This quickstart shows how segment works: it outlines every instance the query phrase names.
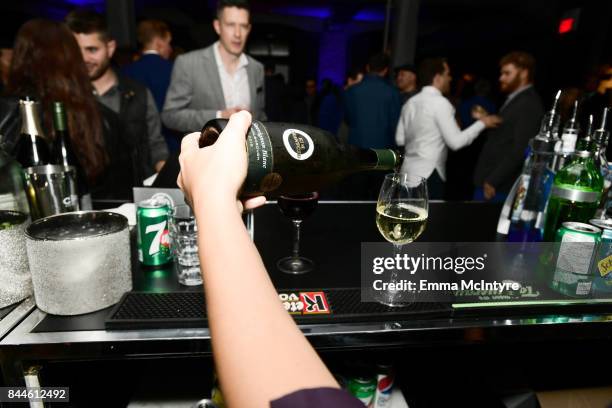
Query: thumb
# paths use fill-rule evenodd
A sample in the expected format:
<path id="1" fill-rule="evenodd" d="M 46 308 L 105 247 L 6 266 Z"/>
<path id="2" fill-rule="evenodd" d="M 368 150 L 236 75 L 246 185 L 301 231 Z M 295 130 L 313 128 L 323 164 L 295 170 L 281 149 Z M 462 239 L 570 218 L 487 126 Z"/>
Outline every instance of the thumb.
<path id="1" fill-rule="evenodd" d="M 251 123 L 251 114 L 247 111 L 241 111 L 231 115 L 228 123 L 221 134 L 219 141 L 223 141 L 223 143 L 239 143 L 244 145 L 246 135 Z"/>

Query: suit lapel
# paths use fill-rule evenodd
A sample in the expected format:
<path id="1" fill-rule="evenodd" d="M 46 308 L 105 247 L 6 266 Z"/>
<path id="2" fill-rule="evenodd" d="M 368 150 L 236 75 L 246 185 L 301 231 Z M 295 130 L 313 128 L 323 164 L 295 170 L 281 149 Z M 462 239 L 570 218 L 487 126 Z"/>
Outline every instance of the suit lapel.
<path id="1" fill-rule="evenodd" d="M 214 44 L 203 51 L 204 64 L 205 82 L 207 88 L 209 88 L 215 101 L 215 106 L 222 106 L 224 110 L 227 108 L 221 84 L 221 80 L 213 50 Z"/>
<path id="2" fill-rule="evenodd" d="M 257 103 L 257 98 L 255 78 L 254 65 L 250 60 L 246 67 L 248 80 L 249 84 L 250 98 L 250 108 L 251 112 L 256 112 L 258 108 Z"/>
<path id="3" fill-rule="evenodd" d="M 529 88 L 524 90 L 517 95 L 508 102 L 503 105 L 499 112 L 500 114 L 505 111 L 519 100 L 529 93 L 532 92 L 532 87 Z"/>

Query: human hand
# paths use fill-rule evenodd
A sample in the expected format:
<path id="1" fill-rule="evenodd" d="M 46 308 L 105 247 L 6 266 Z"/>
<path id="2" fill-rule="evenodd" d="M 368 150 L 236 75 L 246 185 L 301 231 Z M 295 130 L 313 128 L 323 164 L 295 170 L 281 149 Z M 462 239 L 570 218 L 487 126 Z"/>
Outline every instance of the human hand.
<path id="1" fill-rule="evenodd" d="M 498 126 L 502 123 L 502 120 L 500 116 L 496 115 L 486 115 L 479 119 L 485 124 L 486 129 L 487 128 L 494 128 Z"/>
<path id="2" fill-rule="evenodd" d="M 489 113 L 485 108 L 480 105 L 477 104 L 472 107 L 471 111 L 471 115 L 473 119 L 478 120 L 482 119 L 485 116 L 489 114 Z"/>
<path id="3" fill-rule="evenodd" d="M 181 150 L 179 161 L 181 169 L 177 181 L 178 185 L 184 193 L 186 200 L 194 205 L 199 205 L 203 202 L 202 208 L 214 208 L 213 204 L 220 203 L 224 205 L 235 201 L 247 174 L 247 155 L 245 147 L 245 137 L 251 122 L 251 116 L 248 112 L 242 111 L 231 116 L 229 122 L 215 143 L 202 149 L 199 148 L 200 132 L 192 133 L 184 137 L 181 144 Z M 237 204 L 238 210 L 255 208 L 265 203 L 265 196 L 259 196 Z"/>
<path id="4" fill-rule="evenodd" d="M 484 198 L 487 200 L 491 200 L 496 194 L 496 192 L 495 187 L 488 183 L 489 182 L 484 182 L 483 189 Z"/>
<path id="5" fill-rule="evenodd" d="M 220 111 L 221 118 L 225 119 L 229 119 L 232 114 L 233 116 L 233 114 L 241 111 L 242 109 L 239 107 L 231 107 L 233 108 L 228 108 L 224 110 Z"/>

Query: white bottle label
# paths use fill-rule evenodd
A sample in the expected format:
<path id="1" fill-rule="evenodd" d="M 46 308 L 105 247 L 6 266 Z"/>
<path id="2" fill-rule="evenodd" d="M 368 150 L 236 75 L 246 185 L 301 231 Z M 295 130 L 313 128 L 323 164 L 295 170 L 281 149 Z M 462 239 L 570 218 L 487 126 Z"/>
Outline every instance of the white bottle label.
<path id="1" fill-rule="evenodd" d="M 297 160 L 306 160 L 311 157 L 314 151 L 314 143 L 311 137 L 306 133 L 297 129 L 286 129 L 282 135 L 284 146 L 291 157 Z"/>

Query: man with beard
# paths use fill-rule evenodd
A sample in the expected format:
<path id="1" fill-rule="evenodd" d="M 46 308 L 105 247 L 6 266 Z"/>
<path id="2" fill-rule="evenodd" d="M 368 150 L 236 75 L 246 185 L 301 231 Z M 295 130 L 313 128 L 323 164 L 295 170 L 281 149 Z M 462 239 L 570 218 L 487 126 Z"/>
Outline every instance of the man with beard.
<path id="1" fill-rule="evenodd" d="M 421 91 L 406 102 L 402 109 L 396 132 L 396 143 L 401 146 L 405 144 L 405 155 L 401 172 L 422 177 L 427 179 L 429 196 L 433 199 L 444 199 L 444 185 L 447 178 L 446 171 L 446 161 L 449 148 L 457 150 L 470 144 L 486 128 L 497 126 L 501 122 L 496 115 L 484 115 L 472 125 L 462 131 L 455 120 L 455 109 L 445 96 L 450 92 L 451 77 L 449 65 L 444 58 L 431 58 L 423 61 L 419 66 L 418 73 L 419 82 L 422 87 Z"/>
<path id="2" fill-rule="evenodd" d="M 116 48 L 116 43 L 109 34 L 104 16 L 89 10 L 75 10 L 67 15 L 66 22 L 74 34 L 79 45 L 97 98 L 101 106 L 106 134 L 120 132 L 120 136 L 112 135 L 114 142 L 107 138 L 107 148 L 112 163 L 114 155 L 130 156 L 124 158 L 123 162 L 130 161 L 132 170 L 132 186 L 142 185 L 144 179 L 159 171 L 164 164 L 168 153 L 166 143 L 161 133 L 161 123 L 154 99 L 149 90 L 140 83 L 118 74 L 111 66 L 111 60 Z M 126 146 L 128 151 L 124 152 Z"/>
<path id="3" fill-rule="evenodd" d="M 537 134 L 544 111 L 540 98 L 533 86 L 535 63 L 535 58 L 526 52 L 514 51 L 504 56 L 500 62 L 501 73 L 499 79 L 501 92 L 509 95 L 498 112 L 504 121 L 498 128 L 487 132 L 487 138 L 477 164 L 474 175 L 475 190 L 474 199 L 479 200 L 504 201 L 515 180 L 520 174 L 529 140 Z"/>

